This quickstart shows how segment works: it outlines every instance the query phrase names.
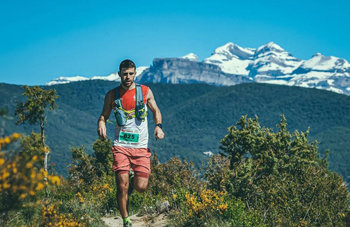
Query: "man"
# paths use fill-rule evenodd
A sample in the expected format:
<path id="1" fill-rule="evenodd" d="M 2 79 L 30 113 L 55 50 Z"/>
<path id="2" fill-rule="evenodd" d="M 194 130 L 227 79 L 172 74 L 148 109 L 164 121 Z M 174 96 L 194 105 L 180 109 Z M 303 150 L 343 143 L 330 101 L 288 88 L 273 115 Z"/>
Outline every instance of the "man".
<path id="1" fill-rule="evenodd" d="M 106 122 L 113 108 L 123 113 L 119 116 L 126 116 L 122 122 L 117 122 L 115 129 L 114 142 L 112 150 L 114 159 L 113 166 L 113 171 L 115 172 L 117 188 L 117 200 L 120 212 L 123 219 L 124 226 L 132 226 L 131 222 L 128 216 L 128 201 L 129 179 L 129 174 L 130 166 L 134 172 L 133 181 L 130 182 L 131 186 L 139 192 L 143 192 L 147 189 L 150 172 L 150 159 L 151 153 L 148 147 L 148 130 L 147 117 L 141 119 L 137 115 L 135 110 L 137 97 L 136 93 L 140 94 L 134 81 L 136 74 L 136 67 L 133 61 L 129 60 L 125 60 L 120 63 L 118 74 L 121 79 L 120 86 L 109 91 L 105 96 L 103 109 L 98 121 L 98 135 L 104 139 L 106 138 Z M 164 139 L 164 134 L 162 128 L 162 118 L 161 113 L 156 104 L 152 91 L 146 86 L 141 85 L 143 102 L 144 102 L 145 114 L 147 114 L 147 106 L 152 112 L 156 126 L 154 132 L 155 139 Z M 120 106 L 116 105 L 118 98 L 120 99 Z"/>

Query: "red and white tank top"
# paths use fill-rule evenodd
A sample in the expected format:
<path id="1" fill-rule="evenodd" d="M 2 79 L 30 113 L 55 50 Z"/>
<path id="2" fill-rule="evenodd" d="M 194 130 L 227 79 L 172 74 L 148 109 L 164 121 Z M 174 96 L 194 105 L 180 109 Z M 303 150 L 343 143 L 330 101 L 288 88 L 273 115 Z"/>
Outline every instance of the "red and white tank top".
<path id="1" fill-rule="evenodd" d="M 114 146 L 119 146 L 129 148 L 148 148 L 148 142 L 149 138 L 148 131 L 148 127 L 147 116 L 144 121 L 140 120 L 134 117 L 127 120 L 125 126 L 120 127 L 117 123 L 115 126 L 114 141 Z M 120 99 L 122 103 L 123 109 L 127 111 L 133 111 L 136 106 L 136 87 L 131 90 L 124 90 L 119 86 L 119 91 Z M 147 86 L 141 85 L 146 110 L 147 112 L 147 96 L 149 89 Z M 113 90 L 112 100 L 114 101 L 114 94 L 115 90 Z"/>

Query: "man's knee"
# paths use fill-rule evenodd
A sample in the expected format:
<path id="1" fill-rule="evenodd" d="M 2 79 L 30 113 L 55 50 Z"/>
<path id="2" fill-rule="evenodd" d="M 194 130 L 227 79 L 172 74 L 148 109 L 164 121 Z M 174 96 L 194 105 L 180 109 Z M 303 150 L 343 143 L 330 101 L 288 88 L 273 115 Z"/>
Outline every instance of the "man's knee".
<path id="1" fill-rule="evenodd" d="M 121 182 L 123 183 L 118 183 L 117 186 L 117 191 L 121 193 L 127 193 L 129 187 L 129 183 L 125 182 Z"/>
<path id="2" fill-rule="evenodd" d="M 128 192 L 129 184 L 129 182 L 128 173 L 122 173 L 124 174 L 116 173 L 116 177 L 117 191 L 119 193 L 123 193 L 123 194 Z"/>
<path id="3" fill-rule="evenodd" d="M 134 181 L 134 189 L 140 193 L 145 192 L 147 190 L 148 184 L 148 178 L 138 177 L 136 177 Z"/>
<path id="4" fill-rule="evenodd" d="M 142 193 L 146 191 L 147 189 L 147 185 L 135 185 L 134 187 L 136 191 L 139 191 L 137 192 Z"/>

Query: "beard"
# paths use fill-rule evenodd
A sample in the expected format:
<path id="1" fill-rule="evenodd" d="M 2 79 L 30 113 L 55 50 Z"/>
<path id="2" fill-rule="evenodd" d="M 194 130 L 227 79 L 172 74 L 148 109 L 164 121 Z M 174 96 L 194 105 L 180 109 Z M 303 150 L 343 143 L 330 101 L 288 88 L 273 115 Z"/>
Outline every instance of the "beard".
<path id="1" fill-rule="evenodd" d="M 122 81 L 123 86 L 128 87 L 130 87 L 133 83 L 135 81 L 131 80 L 126 80 Z"/>

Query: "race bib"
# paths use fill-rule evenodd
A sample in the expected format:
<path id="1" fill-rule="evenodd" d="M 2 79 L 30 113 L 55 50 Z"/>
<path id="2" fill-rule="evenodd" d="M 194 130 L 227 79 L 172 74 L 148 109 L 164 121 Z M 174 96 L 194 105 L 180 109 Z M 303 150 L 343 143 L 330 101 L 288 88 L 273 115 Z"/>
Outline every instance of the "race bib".
<path id="1" fill-rule="evenodd" d="M 121 130 L 119 136 L 119 141 L 123 141 L 129 143 L 138 143 L 139 141 L 139 132 L 135 131 L 133 131 Z"/>

